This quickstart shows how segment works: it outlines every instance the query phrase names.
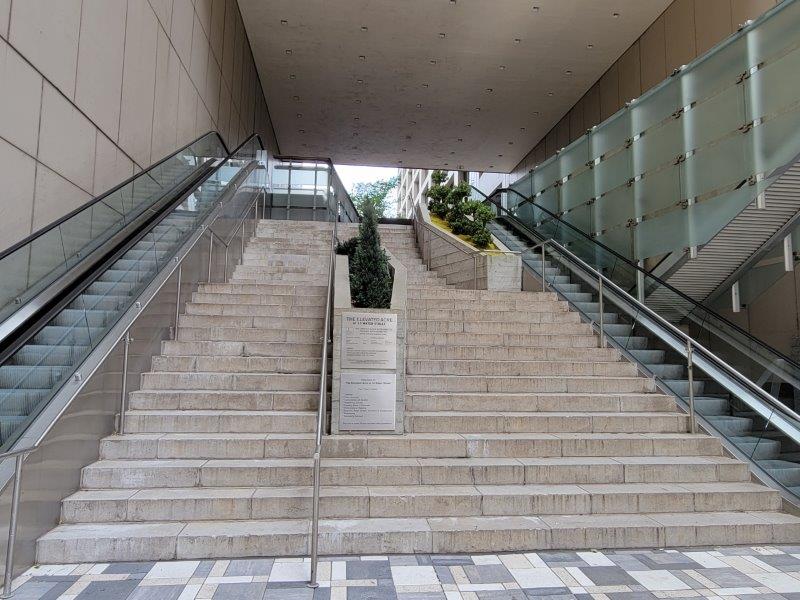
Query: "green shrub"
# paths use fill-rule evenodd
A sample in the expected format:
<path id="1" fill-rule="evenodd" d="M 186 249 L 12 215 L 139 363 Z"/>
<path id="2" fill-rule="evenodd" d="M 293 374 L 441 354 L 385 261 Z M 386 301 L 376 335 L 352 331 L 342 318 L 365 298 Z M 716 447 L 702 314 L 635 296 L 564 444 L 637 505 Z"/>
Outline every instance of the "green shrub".
<path id="1" fill-rule="evenodd" d="M 479 248 L 486 248 L 490 244 L 492 239 L 491 235 L 489 231 L 485 229 L 481 229 L 474 232 L 469 236 L 475 246 Z"/>
<path id="2" fill-rule="evenodd" d="M 352 258 L 358 246 L 359 239 L 357 236 L 338 243 L 336 249 L 336 254 L 342 255 L 346 255 Z"/>
<path id="3" fill-rule="evenodd" d="M 478 248 L 486 248 L 491 242 L 491 235 L 485 226 L 495 217 L 490 208 L 479 201 L 469 199 L 471 188 L 467 182 L 463 182 L 455 186 L 443 184 L 447 177 L 445 172 L 437 170 L 431 176 L 433 184 L 427 193 L 429 200 L 429 209 L 432 214 L 446 220 L 453 233 L 457 235 L 467 235 Z"/>
<path id="4" fill-rule="evenodd" d="M 363 308 L 389 308 L 391 303 L 392 279 L 387 256 L 381 245 L 375 208 L 368 203 L 364 207 L 355 249 L 349 261 L 351 297 L 353 306 Z"/>

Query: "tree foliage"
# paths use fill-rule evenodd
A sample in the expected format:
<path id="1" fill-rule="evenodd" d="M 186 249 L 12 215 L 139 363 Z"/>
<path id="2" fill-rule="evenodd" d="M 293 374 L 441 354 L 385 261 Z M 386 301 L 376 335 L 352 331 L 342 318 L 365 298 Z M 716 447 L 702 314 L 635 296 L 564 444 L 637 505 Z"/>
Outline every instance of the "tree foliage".
<path id="1" fill-rule="evenodd" d="M 391 303 L 392 277 L 390 272 L 388 258 L 382 247 L 378 227 L 376 209 L 371 203 L 365 203 L 362 212 L 362 218 L 359 228 L 358 241 L 349 262 L 351 297 L 352 302 L 355 307 L 368 308 L 389 308 Z"/>
<path id="2" fill-rule="evenodd" d="M 491 242 L 491 235 L 486 226 L 494 217 L 490 208 L 480 201 L 474 200 L 468 200 L 471 191 L 468 183 L 463 182 L 455 186 L 444 183 L 447 177 L 445 172 L 437 170 L 431 176 L 433 184 L 427 192 L 430 212 L 438 217 L 446 220 L 453 233 L 457 235 L 467 235 L 475 246 L 485 249 Z"/>
<path id="3" fill-rule="evenodd" d="M 364 215 L 364 208 L 367 204 L 371 204 L 374 208 L 378 219 L 383 218 L 389 208 L 388 194 L 398 185 L 400 177 L 396 176 L 391 178 L 365 183 L 359 183 L 355 184 L 353 193 L 350 195 L 353 202 L 360 214 Z"/>

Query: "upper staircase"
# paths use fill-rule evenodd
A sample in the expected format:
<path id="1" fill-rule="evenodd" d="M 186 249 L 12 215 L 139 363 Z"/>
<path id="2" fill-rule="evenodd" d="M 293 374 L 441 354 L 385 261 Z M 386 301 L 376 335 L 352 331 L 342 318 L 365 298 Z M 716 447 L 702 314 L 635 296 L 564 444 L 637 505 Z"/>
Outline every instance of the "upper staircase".
<path id="1" fill-rule="evenodd" d="M 781 513 L 779 493 L 753 482 L 746 464 L 726 456 L 717 437 L 687 434 L 687 416 L 615 350 L 601 347 L 590 326 L 551 292 L 497 292 L 451 289 L 421 264 L 411 226 L 380 226 L 384 246 L 409 269 L 405 435 L 340 435 L 323 437 L 320 542 L 321 554 L 364 554 L 489 551 L 797 542 L 800 538 L 800 519 Z M 325 276 L 331 223 L 262 221 L 230 283 L 202 285 L 180 319 L 177 340 L 165 342 L 138 392 L 131 394 L 126 433 L 102 440 L 99 461 L 83 469 L 81 490 L 63 501 L 61 524 L 37 542 L 38 563 L 305 555 L 309 550 L 315 415 L 325 301 Z"/>

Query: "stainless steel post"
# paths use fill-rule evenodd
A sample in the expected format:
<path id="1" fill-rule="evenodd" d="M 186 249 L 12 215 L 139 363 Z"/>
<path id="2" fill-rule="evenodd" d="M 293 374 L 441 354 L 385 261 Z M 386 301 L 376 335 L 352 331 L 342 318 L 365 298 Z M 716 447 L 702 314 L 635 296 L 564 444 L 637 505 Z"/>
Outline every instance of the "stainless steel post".
<path id="1" fill-rule="evenodd" d="M 542 266 L 541 270 L 542 284 L 542 292 L 546 292 L 546 269 L 545 246 L 544 242 L 541 246 L 541 262 Z"/>
<path id="2" fill-rule="evenodd" d="M 213 243 L 214 239 L 214 235 L 209 228 L 209 247 L 208 266 L 207 283 L 211 283 L 211 277 L 213 258 L 213 253 L 214 245 Z"/>
<path id="3" fill-rule="evenodd" d="M 125 434 L 125 416 L 127 401 L 127 383 L 129 356 L 129 351 L 131 339 L 129 330 L 127 331 L 123 340 L 124 348 L 123 353 L 122 376 L 120 402 L 120 408 L 118 434 Z"/>
<path id="4" fill-rule="evenodd" d="M 13 484 L 11 511 L 6 554 L 6 559 L 3 592 L 1 598 L 6 599 L 12 597 L 12 590 L 14 555 L 16 537 L 18 521 L 18 515 L 21 486 L 22 471 L 25 454 L 18 454 L 15 459 L 14 483 Z"/>
<path id="5" fill-rule="evenodd" d="M 601 275 L 598 278 L 599 306 L 599 321 L 600 339 L 600 343 L 601 349 L 605 347 L 604 319 L 604 309 L 603 286 L 603 279 Z"/>
<path id="6" fill-rule="evenodd" d="M 478 288 L 478 255 L 473 253 L 473 273 L 474 289 L 477 290 Z"/>
<path id="7" fill-rule="evenodd" d="M 174 317 L 173 339 L 177 339 L 178 331 L 178 325 L 180 308 L 180 304 L 182 281 L 182 264 L 178 266 L 177 274 L 177 278 L 176 297 Z M 210 281 L 210 267 L 209 269 L 209 283 Z"/>
<path id="8" fill-rule="evenodd" d="M 687 339 L 686 347 L 687 351 L 687 372 L 689 401 L 690 421 L 690 432 L 695 435 L 696 432 L 696 418 L 694 402 L 693 375 L 693 351 L 691 339 Z"/>

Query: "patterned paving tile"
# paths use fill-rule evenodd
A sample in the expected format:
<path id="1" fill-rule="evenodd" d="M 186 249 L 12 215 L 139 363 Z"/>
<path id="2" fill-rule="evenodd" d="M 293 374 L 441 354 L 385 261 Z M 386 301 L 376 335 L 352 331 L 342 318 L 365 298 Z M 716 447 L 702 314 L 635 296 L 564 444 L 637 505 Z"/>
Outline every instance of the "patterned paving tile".
<path id="1" fill-rule="evenodd" d="M 309 569 L 308 559 L 265 558 L 194 561 L 136 562 L 105 564 L 49 565 L 32 568 L 15 580 L 14 600 L 666 600 L 674 598 L 684 600 L 800 600 L 800 547 L 752 547 L 698 548 L 675 550 L 632 549 L 601 552 L 551 552 L 487 555 L 422 555 L 322 557 L 319 566 L 319 588 L 313 589 L 306 585 Z"/>

